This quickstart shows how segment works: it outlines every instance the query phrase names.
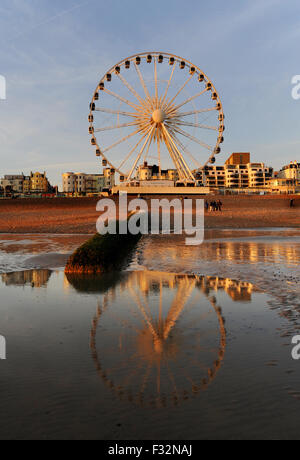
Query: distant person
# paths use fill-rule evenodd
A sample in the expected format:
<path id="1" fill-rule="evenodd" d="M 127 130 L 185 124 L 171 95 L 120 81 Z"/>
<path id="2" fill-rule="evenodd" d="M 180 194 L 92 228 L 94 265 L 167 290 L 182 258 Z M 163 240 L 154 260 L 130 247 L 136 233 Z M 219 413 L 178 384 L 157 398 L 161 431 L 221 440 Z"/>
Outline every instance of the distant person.
<path id="1" fill-rule="evenodd" d="M 295 200 L 293 199 L 291 199 L 290 202 L 290 208 L 294 208 L 295 204 Z"/>
<path id="2" fill-rule="evenodd" d="M 220 199 L 217 203 L 217 210 L 221 212 L 222 210 L 223 203 L 222 203 Z"/>
<path id="3" fill-rule="evenodd" d="M 209 209 L 209 204 L 207 200 L 205 202 L 205 210 L 208 211 Z"/>

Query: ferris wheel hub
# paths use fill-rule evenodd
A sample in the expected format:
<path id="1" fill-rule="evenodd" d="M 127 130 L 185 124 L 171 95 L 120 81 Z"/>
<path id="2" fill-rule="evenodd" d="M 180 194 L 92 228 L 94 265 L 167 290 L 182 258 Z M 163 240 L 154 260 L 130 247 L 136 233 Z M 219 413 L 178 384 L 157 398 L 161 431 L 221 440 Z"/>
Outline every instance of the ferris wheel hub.
<path id="1" fill-rule="evenodd" d="M 152 117 L 153 121 L 158 124 L 164 122 L 166 118 L 166 116 L 165 112 L 161 109 L 158 109 L 153 112 Z"/>

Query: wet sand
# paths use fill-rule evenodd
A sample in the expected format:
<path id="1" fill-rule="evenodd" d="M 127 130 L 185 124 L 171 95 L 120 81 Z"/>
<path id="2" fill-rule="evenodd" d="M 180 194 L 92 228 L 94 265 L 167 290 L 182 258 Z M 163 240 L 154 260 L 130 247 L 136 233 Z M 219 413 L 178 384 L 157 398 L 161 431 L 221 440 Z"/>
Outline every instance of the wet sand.
<path id="1" fill-rule="evenodd" d="M 74 234 L 93 234 L 96 230 L 96 222 L 100 215 L 96 210 L 97 198 L 82 198 L 74 199 L 60 198 L 54 199 L 0 200 L 0 233 L 18 233 L 22 234 L 31 233 Z M 223 212 L 206 213 L 205 224 L 206 228 L 261 228 L 265 227 L 300 228 L 300 197 L 295 197 L 295 207 L 291 209 L 290 204 L 291 196 L 213 196 L 207 197 L 208 201 L 221 199 L 223 203 Z"/>
<path id="2" fill-rule="evenodd" d="M 133 261 L 128 269 L 135 270 L 146 270 L 224 277 L 253 283 L 261 292 L 266 292 L 273 296 L 273 307 L 292 309 L 300 312 L 300 290 L 299 286 L 300 270 L 299 266 L 300 256 L 300 229 L 291 229 L 274 228 L 272 229 L 206 229 L 204 243 L 198 247 L 186 246 L 184 236 L 144 236 L 138 245 Z M 5 234 L 0 236 L 0 273 L 14 272 L 33 269 L 63 269 L 70 254 L 89 238 L 89 234 L 81 235 L 70 235 L 31 234 L 25 235 Z"/>
<path id="3" fill-rule="evenodd" d="M 62 235 L 40 234 L 28 234 L 24 235 L 12 234 L 2 234 L 0 237 L 0 273 L 7 273 L 17 271 L 33 269 L 45 269 L 64 268 L 69 257 L 74 251 L 90 237 L 90 235 L 74 235 L 68 234 Z"/>
<path id="4" fill-rule="evenodd" d="M 144 236 L 138 245 L 129 270 L 145 270 L 212 276 L 235 279 L 252 283 L 260 292 L 264 292 L 272 296 L 272 308 L 279 309 L 282 315 L 288 316 L 291 328 L 289 333 L 300 332 L 300 323 L 298 316 L 300 309 L 300 289 L 299 285 L 300 271 L 299 265 L 300 257 L 300 230 L 291 228 L 287 229 L 277 227 L 270 229 L 256 228 L 250 229 L 206 229 L 204 243 L 198 247 L 186 246 L 184 237 L 176 235 Z M 72 234 L 59 235 L 55 234 L 28 234 L 24 235 L 4 234 L 0 236 L 0 273 L 11 273 L 25 270 L 54 269 L 59 269 L 63 270 L 70 255 L 82 244 L 90 238 L 89 234 L 76 235 Z"/>
<path id="5" fill-rule="evenodd" d="M 138 249 L 136 261 L 132 264 L 134 269 L 142 267 L 148 270 L 160 270 L 165 272 L 184 273 L 234 279 L 244 282 L 250 282 L 261 292 L 266 293 L 271 296 L 270 305 L 273 309 L 278 310 L 279 314 L 287 319 L 289 327 L 286 327 L 283 333 L 288 337 L 300 332 L 300 287 L 299 283 L 300 275 L 300 230 L 280 230 L 274 229 L 266 230 L 254 229 L 250 230 L 216 231 L 211 230 L 207 232 L 205 242 L 198 247 L 186 246 L 184 238 L 180 236 L 162 236 L 143 239 Z"/>
<path id="6" fill-rule="evenodd" d="M 4 269 L 15 272 L 0 275 L 2 332 L 9 342 L 9 357 L 3 370 L 0 424 L 0 439 L 172 439 L 299 439 L 299 364 L 291 358 L 291 337 L 300 332 L 300 293 L 299 289 L 300 229 L 268 229 L 253 229 L 207 230 L 205 243 L 196 248 L 187 246 L 182 236 L 148 236 L 141 239 L 127 272 L 122 274 L 121 279 L 107 280 L 102 285 L 98 280 L 76 280 L 66 277 L 61 269 L 62 258 L 90 235 L 0 235 L 0 260 Z M 152 346 L 151 335 L 143 326 L 143 301 L 157 319 L 161 297 L 163 318 L 176 320 L 176 326 L 163 347 L 163 361 Z M 154 371 L 159 368 L 161 399 L 157 398 L 157 375 Z M 182 313 L 174 308 L 174 298 Z M 202 289 L 191 289 L 194 282 Z M 170 368 L 176 381 L 169 378 Z"/>

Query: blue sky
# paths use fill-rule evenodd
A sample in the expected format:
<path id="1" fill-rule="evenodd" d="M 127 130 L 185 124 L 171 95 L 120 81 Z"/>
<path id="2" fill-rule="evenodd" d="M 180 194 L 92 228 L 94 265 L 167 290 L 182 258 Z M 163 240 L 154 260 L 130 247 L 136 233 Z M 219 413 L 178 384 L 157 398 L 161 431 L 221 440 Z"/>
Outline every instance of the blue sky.
<path id="1" fill-rule="evenodd" d="M 46 170 L 52 182 L 61 185 L 61 172 L 70 171 L 97 172 L 99 164 L 89 143 L 87 118 L 90 99 L 98 81 L 111 66 L 126 56 L 149 50 L 159 50 L 183 56 L 202 68 L 214 82 L 221 96 L 226 116 L 226 133 L 220 163 L 233 151 L 251 151 L 253 161 L 263 161 L 278 168 L 292 160 L 300 160 L 300 102 L 291 98 L 291 78 L 300 73 L 299 49 L 300 37 L 300 5 L 299 0 L 206 1 L 198 0 L 154 0 L 150 2 L 139 0 L 85 0 L 0 0 L 0 74 L 5 76 L 7 81 L 7 101 L 0 101 L 0 175 L 21 172 L 28 173 L 32 170 Z"/>

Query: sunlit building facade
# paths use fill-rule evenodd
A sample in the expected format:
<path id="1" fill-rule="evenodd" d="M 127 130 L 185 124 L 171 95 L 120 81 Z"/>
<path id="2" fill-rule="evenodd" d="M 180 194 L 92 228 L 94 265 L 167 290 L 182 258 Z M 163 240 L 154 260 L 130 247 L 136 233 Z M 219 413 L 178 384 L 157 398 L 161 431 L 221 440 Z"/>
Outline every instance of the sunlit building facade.
<path id="1" fill-rule="evenodd" d="M 4 192 L 9 189 L 13 192 L 18 193 L 23 193 L 23 186 L 24 178 L 25 178 L 23 174 L 19 175 L 5 175 L 3 179 L 1 179 L 0 184 Z"/>
<path id="2" fill-rule="evenodd" d="M 50 190 L 50 185 L 46 175 L 46 172 L 42 173 L 38 172 L 32 173 L 31 171 L 30 180 L 30 191 L 33 193 L 46 193 Z"/>
<path id="3" fill-rule="evenodd" d="M 162 169 L 161 171 L 157 165 L 150 165 L 146 162 L 137 169 L 136 179 L 139 181 L 147 181 L 164 180 L 176 182 L 179 180 L 179 174 L 177 169 Z"/>
<path id="4" fill-rule="evenodd" d="M 93 174 L 79 173 L 67 172 L 62 175 L 63 187 L 63 192 L 67 194 L 84 194 L 101 193 L 104 189 L 113 187 L 115 184 L 115 172 L 107 167 L 103 172 L 103 174 Z"/>
<path id="5" fill-rule="evenodd" d="M 226 188 L 233 189 L 254 189 L 267 187 L 273 176 L 273 168 L 267 166 L 263 163 L 251 163 L 250 153 L 234 153 L 226 162 L 224 166 L 206 166 L 204 169 L 204 177 L 203 181 L 205 186 L 222 189 Z M 238 161 L 241 163 L 234 163 Z"/>
<path id="6" fill-rule="evenodd" d="M 284 179 L 291 180 L 296 185 L 300 185 L 300 163 L 299 163 L 295 161 L 293 162 L 292 162 L 288 165 L 284 166 L 278 174 L 278 178 L 280 179 Z"/>

